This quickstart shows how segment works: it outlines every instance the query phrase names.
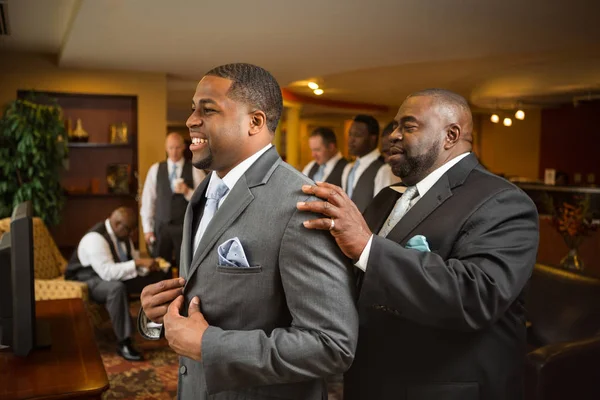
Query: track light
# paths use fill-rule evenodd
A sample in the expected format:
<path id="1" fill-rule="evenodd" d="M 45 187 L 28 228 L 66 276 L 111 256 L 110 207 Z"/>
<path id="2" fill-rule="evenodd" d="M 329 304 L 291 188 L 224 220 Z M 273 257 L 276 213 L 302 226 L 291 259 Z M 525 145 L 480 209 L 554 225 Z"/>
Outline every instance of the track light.
<path id="1" fill-rule="evenodd" d="M 491 122 L 494 123 L 498 123 L 500 119 L 498 115 L 496 114 L 492 114 L 490 118 Z"/>
<path id="2" fill-rule="evenodd" d="M 515 114 L 515 118 L 519 120 L 524 120 L 525 118 L 525 112 L 523 110 L 519 109 L 520 110 L 517 110 Z"/>
<path id="3" fill-rule="evenodd" d="M 506 117 L 505 119 L 504 117 L 503 124 L 504 126 L 508 126 L 507 127 L 512 125 L 512 121 L 511 118 Z"/>
<path id="4" fill-rule="evenodd" d="M 319 88 L 319 85 L 317 83 L 313 82 L 309 82 L 308 85 L 308 86 L 311 90 L 315 90 Z"/>
<path id="5" fill-rule="evenodd" d="M 315 89 L 314 92 L 315 95 L 321 95 L 325 92 L 321 89 Z"/>

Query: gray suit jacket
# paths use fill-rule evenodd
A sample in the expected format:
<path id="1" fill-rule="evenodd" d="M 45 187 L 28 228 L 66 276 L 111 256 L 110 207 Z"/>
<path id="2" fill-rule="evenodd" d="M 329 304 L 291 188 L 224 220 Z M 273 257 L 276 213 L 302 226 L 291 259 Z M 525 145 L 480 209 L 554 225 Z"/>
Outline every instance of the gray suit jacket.
<path id="1" fill-rule="evenodd" d="M 313 182 L 280 159 L 273 147 L 263 154 L 236 183 L 208 226 L 193 257 L 192 239 L 203 209 L 208 178 L 198 187 L 187 209 L 184 225 L 180 273 L 186 280 L 184 295 L 186 300 L 185 311 L 193 296 L 199 296 L 203 313 L 210 325 L 202 337 L 202 362 L 196 362 L 184 357 L 180 358 L 178 395 L 184 399 L 321 399 L 327 396 L 323 378 L 346 371 L 353 360 L 358 330 L 358 318 L 355 306 L 354 283 L 349 261 L 341 252 L 329 232 L 303 228 L 302 221 L 317 217 L 296 210 L 296 202 L 314 199 L 301 192 L 301 185 Z M 240 239 L 249 263 L 249 268 L 219 266 L 217 249 L 220 244 L 235 237 Z"/>

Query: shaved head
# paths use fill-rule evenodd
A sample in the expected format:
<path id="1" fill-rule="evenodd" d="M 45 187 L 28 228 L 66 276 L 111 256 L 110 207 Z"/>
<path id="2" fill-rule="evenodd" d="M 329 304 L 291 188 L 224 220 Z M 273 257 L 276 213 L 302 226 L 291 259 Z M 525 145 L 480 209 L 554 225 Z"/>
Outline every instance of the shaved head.
<path id="1" fill-rule="evenodd" d="M 183 138 L 178 132 L 172 132 L 167 135 L 165 143 L 165 148 L 168 158 L 173 162 L 177 162 L 182 159 L 184 154 L 185 148 L 185 143 Z"/>
<path id="2" fill-rule="evenodd" d="M 137 220 L 136 214 L 131 208 L 125 207 L 119 207 L 112 212 L 110 218 L 109 216 L 109 221 L 114 232 L 118 239 L 123 240 L 127 239 L 135 228 Z"/>
<path id="3" fill-rule="evenodd" d="M 462 130 L 461 139 L 472 145 L 472 140 L 473 120 L 471 111 L 468 103 L 464 97 L 451 91 L 444 89 L 433 88 L 423 90 L 410 94 L 407 98 L 423 96 L 431 98 L 439 113 L 447 118 L 448 125 L 455 123 L 461 126 Z"/>

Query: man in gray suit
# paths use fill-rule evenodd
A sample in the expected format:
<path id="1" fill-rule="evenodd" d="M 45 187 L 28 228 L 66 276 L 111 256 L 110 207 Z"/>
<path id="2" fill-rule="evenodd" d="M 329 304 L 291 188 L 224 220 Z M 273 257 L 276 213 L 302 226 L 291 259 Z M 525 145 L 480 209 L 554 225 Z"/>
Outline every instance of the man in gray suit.
<path id="1" fill-rule="evenodd" d="M 307 219 L 306 227 L 316 229 L 328 229 L 346 255 L 354 260 L 362 284 L 358 301 L 360 332 L 355 361 L 345 377 L 344 398 L 350 400 L 385 399 L 422 400 L 517 400 L 522 398 L 523 363 L 525 356 L 525 326 L 524 289 L 535 264 L 538 242 L 538 218 L 535 205 L 525 193 L 509 182 L 485 170 L 472 152 L 472 115 L 466 100 L 457 94 L 441 89 L 430 89 L 412 94 L 402 104 L 395 119 L 396 128 L 390 137 L 391 145 L 389 163 L 406 186 L 385 188 L 371 203 L 362 216 L 341 188 L 324 183 L 302 189 L 327 200 L 298 205 L 301 210 L 322 211 L 329 218 Z"/>
<path id="2" fill-rule="evenodd" d="M 327 396 L 324 378 L 344 372 L 352 362 L 357 339 L 358 319 L 354 304 L 353 275 L 346 259 L 327 232 L 305 230 L 302 225 L 304 215 L 296 210 L 296 203 L 317 198 L 303 194 L 299 187 L 312 181 L 281 160 L 271 142 L 282 111 L 281 91 L 275 79 L 262 68 L 247 64 L 229 64 L 210 70 L 199 83 L 192 102 L 193 111 L 187 122 L 191 136 L 194 167 L 214 171 L 199 186 L 191 200 L 185 216 L 181 261 L 181 278 L 146 287 L 142 295 L 143 312 L 139 319 L 140 330 L 147 336 L 157 336 L 161 321 L 170 346 L 180 355 L 178 396 L 185 399 L 323 399 Z"/>

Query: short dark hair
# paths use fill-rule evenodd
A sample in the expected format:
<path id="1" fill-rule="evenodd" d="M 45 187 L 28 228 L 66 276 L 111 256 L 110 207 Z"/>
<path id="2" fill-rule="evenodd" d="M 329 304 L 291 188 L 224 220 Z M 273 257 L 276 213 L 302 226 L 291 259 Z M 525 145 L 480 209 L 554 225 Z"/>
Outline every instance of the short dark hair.
<path id="1" fill-rule="evenodd" d="M 269 72 L 262 68 L 251 64 L 243 63 L 233 63 L 219 66 L 207 72 L 205 76 L 215 76 L 228 79 L 233 81 L 227 95 L 231 99 L 245 103 L 256 109 L 264 112 L 267 119 L 267 126 L 270 132 L 274 133 L 280 120 L 283 108 L 283 102 L 281 89 L 276 80 Z"/>
<path id="2" fill-rule="evenodd" d="M 337 146 L 337 140 L 336 136 L 334 132 L 331 128 L 325 127 L 316 127 L 318 128 L 314 129 L 310 135 L 310 137 L 320 136 L 322 138 L 324 145 L 328 145 L 332 143 Z"/>
<path id="3" fill-rule="evenodd" d="M 368 133 L 369 135 L 373 135 L 378 136 L 379 134 L 379 124 L 377 120 L 373 117 L 369 115 L 359 114 L 354 117 L 353 121 L 366 124 Z"/>
<path id="4" fill-rule="evenodd" d="M 389 135 L 394 131 L 396 127 L 396 122 L 394 121 L 392 121 L 388 123 L 382 131 L 381 136 L 381 137 L 385 137 Z"/>

